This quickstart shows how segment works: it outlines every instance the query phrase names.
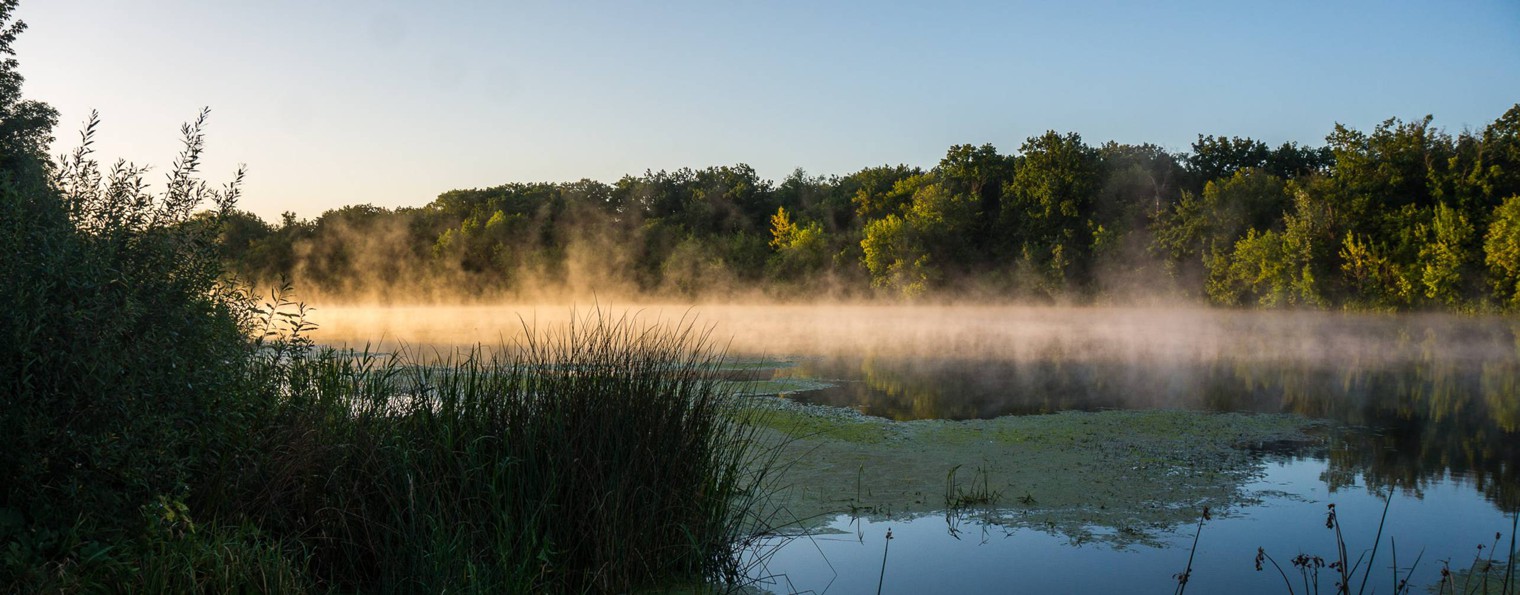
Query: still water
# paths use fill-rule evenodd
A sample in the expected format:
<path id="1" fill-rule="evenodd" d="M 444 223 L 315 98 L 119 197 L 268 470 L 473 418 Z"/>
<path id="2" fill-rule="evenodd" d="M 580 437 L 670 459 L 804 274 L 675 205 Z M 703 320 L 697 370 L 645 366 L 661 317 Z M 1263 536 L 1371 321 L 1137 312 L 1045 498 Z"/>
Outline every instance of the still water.
<path id="1" fill-rule="evenodd" d="M 1079 543 L 1067 536 L 1031 528 L 979 525 L 933 515 L 892 521 L 839 518 L 831 525 L 844 533 L 794 538 L 784 543 L 753 574 L 762 579 L 762 587 L 781 593 L 874 593 L 880 585 L 882 593 L 1169 593 L 1177 587 L 1174 576 L 1186 567 L 1196 526 L 1179 527 L 1163 547 L 1136 546 L 1116 547 L 1102 543 Z M 1261 503 L 1215 517 L 1203 526 L 1187 591 L 1194 593 L 1287 593 L 1283 578 L 1267 563 L 1260 573 L 1254 567 L 1258 547 L 1281 563 L 1297 593 L 1304 593 L 1302 578 L 1289 560 L 1301 553 L 1331 557 L 1336 549 L 1334 532 L 1324 527 L 1327 503 L 1335 502 L 1353 560 L 1372 544 L 1384 503 L 1360 484 L 1331 491 L 1321 479 L 1325 462 L 1293 457 L 1265 463 L 1262 476 L 1244 488 L 1261 496 Z M 1389 520 L 1367 592 L 1392 593 L 1390 538 L 1397 544 L 1401 580 L 1424 550 L 1410 583 L 1424 584 L 1440 581 L 1441 560 L 1449 559 L 1454 570 L 1472 562 L 1479 542 L 1491 548 L 1495 531 L 1502 527 L 1506 548 L 1510 523 L 1495 507 L 1476 505 L 1470 487 L 1454 481 L 1434 481 L 1416 496 L 1397 493 L 1389 506 Z M 1320 592 L 1334 592 L 1332 570 L 1320 569 Z M 884 538 L 888 528 L 894 535 L 889 545 Z M 1362 580 L 1351 582 L 1355 592 Z"/>
<path id="2" fill-rule="evenodd" d="M 786 362 L 757 372 L 757 380 L 807 379 L 824 388 L 789 393 L 794 400 L 845 407 L 888 419 L 964 419 L 1083 410 L 1167 408 L 1222 412 L 1289 413 L 1333 422 L 1328 445 L 1313 452 L 1262 455 L 1259 477 L 1242 490 L 1250 497 L 1203 525 L 1188 592 L 1287 592 L 1282 579 L 1270 565 L 1258 573 L 1253 562 L 1259 546 L 1276 559 L 1301 593 L 1306 591 L 1290 560 L 1301 552 L 1333 560 L 1334 534 L 1324 527 L 1326 504 L 1336 503 L 1352 560 L 1373 543 L 1385 494 L 1394 494 L 1370 590 L 1392 592 L 1390 536 L 1405 570 L 1420 556 L 1412 582 L 1427 585 L 1439 581 L 1442 562 L 1464 569 L 1498 531 L 1507 550 L 1513 511 L 1520 507 L 1520 321 L 1505 318 L 1238 312 L 1158 308 L 902 307 L 874 306 L 647 306 L 626 310 L 647 323 L 694 322 L 718 346 L 738 358 Z M 835 519 L 823 533 L 775 541 L 755 573 L 775 592 L 885 592 L 1161 592 L 1175 588 L 1174 575 L 1185 567 L 1197 526 L 1172 526 L 1160 547 L 1083 542 L 1036 528 L 933 515 L 910 519 Z M 527 327 L 549 327 L 568 318 L 564 307 L 338 308 L 316 314 L 321 342 L 353 345 L 376 341 L 436 347 L 510 342 Z M 1325 568 L 1319 589 L 1333 593 L 1333 572 Z"/>

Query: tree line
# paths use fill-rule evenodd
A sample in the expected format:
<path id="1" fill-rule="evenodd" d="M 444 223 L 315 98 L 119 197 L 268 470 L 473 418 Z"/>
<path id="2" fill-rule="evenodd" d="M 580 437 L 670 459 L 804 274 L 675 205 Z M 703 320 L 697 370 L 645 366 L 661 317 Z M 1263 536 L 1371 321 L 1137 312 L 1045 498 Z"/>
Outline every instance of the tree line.
<path id="1" fill-rule="evenodd" d="M 253 283 L 274 284 L 285 278 L 315 295 L 396 300 L 549 295 L 580 291 L 700 299 L 741 296 L 927 299 L 958 298 L 1082 302 L 1150 295 L 1185 297 L 1223 305 L 1397 310 L 1420 309 L 1499 310 L 1520 307 L 1520 103 L 1483 128 L 1450 134 L 1426 118 L 1386 120 L 1368 133 L 1338 124 L 1320 147 L 1287 143 L 1274 147 L 1252 138 L 1199 135 L 1188 151 L 1174 153 L 1153 144 L 1087 144 L 1079 134 L 1050 131 L 1028 139 L 1011 155 L 989 145 L 953 145 L 934 168 L 883 165 L 840 176 L 813 176 L 799 169 L 777 183 L 744 164 L 627 175 L 615 182 L 517 183 L 445 192 L 423 207 L 388 209 L 361 204 L 330 210 L 308 221 L 288 213 L 275 225 L 243 212 L 219 222 L 222 253 L 229 269 Z"/>

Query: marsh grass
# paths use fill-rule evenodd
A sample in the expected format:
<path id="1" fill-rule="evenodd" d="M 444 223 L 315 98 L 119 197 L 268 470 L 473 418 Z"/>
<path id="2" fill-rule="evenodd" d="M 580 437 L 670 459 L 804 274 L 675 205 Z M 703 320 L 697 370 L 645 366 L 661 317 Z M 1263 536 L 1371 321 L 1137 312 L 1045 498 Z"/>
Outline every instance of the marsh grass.
<path id="1" fill-rule="evenodd" d="M 1515 556 L 1513 549 L 1514 537 L 1511 533 L 1511 547 L 1504 557 L 1497 558 L 1499 545 L 1503 536 L 1501 532 L 1496 532 L 1492 543 L 1476 545 L 1477 552 L 1472 561 L 1466 568 L 1459 570 L 1452 570 L 1450 566 L 1451 560 L 1442 560 L 1441 581 L 1435 589 L 1436 593 L 1499 595 L 1514 593 L 1511 582 Z"/>
<path id="2" fill-rule="evenodd" d="M 1340 594 L 1350 594 L 1358 569 L 1362 574 L 1356 593 L 1366 593 L 1380 546 L 1392 500 L 1391 491 L 1384 499 L 1384 505 L 1372 547 L 1359 555 L 1354 561 L 1350 559 L 1349 552 L 1335 504 L 1328 504 L 1324 523 L 1326 528 L 1332 530 L 1335 536 L 1335 556 L 1327 563 L 1323 557 L 1300 553 L 1289 561 L 1299 574 L 1305 594 L 1319 593 L 1319 574 L 1321 569 L 1328 568 L 1336 577 L 1334 592 Z M 1411 588 L 1410 579 L 1423 556 L 1423 552 L 1407 570 L 1404 577 L 1400 580 L 1396 541 L 1390 540 L 1392 563 L 1391 567 L 1394 593 L 1407 593 Z M 1259 547 L 1255 560 L 1255 567 L 1258 572 L 1262 571 L 1265 563 L 1270 563 L 1283 580 L 1285 587 L 1290 594 L 1297 592 L 1284 569 L 1265 549 Z"/>
<path id="3" fill-rule="evenodd" d="M 250 511 L 254 521 L 310 546 L 312 572 L 333 586 L 394 592 L 491 591 L 609 592 L 684 582 L 731 583 L 745 579 L 740 550 L 769 524 L 759 515 L 774 451 L 758 442 L 747 412 L 719 380 L 725 362 L 707 332 L 688 320 L 669 326 L 645 326 L 632 317 L 592 312 L 565 326 L 545 330 L 526 328 L 524 340 L 497 348 L 434 356 L 426 365 L 405 352 L 381 356 L 324 349 L 298 355 L 271 354 L 281 409 L 266 442 L 268 464 L 239 510 Z"/>
<path id="4" fill-rule="evenodd" d="M 990 478 L 985 469 L 979 468 L 968 483 L 963 485 L 958 482 L 957 474 L 962 465 L 956 465 L 948 471 L 946 477 L 944 498 L 947 511 L 956 511 L 974 506 L 987 507 L 995 507 L 1001 498 L 1001 493 L 990 488 Z"/>
<path id="5" fill-rule="evenodd" d="M 1333 593 L 1350 594 L 1359 569 L 1361 574 L 1355 593 L 1367 593 L 1393 497 L 1391 491 L 1384 501 L 1384 506 L 1372 547 L 1351 559 L 1334 503 L 1327 506 L 1325 527 L 1335 533 L 1335 555 L 1328 563 L 1323 557 L 1301 553 L 1290 560 L 1291 566 L 1298 572 L 1304 594 L 1320 593 L 1319 570 L 1327 568 L 1336 576 Z M 1502 532 L 1495 532 L 1492 543 L 1478 545 L 1472 563 L 1463 570 L 1452 571 L 1449 559 L 1442 561 L 1439 581 L 1429 589 L 1436 593 L 1500 595 L 1516 592 L 1510 582 L 1516 555 L 1514 549 L 1515 538 L 1514 531 L 1520 524 L 1513 520 L 1509 549 L 1501 555 L 1499 546 L 1503 538 Z M 1416 584 L 1412 581 L 1424 555 L 1423 550 L 1408 567 L 1400 566 L 1396 539 L 1389 538 L 1391 585 L 1394 594 L 1415 592 Z M 1269 563 L 1282 578 L 1286 591 L 1291 594 L 1299 592 L 1283 567 L 1263 548 L 1258 548 L 1255 563 L 1258 573 Z M 1370 592 L 1378 592 L 1375 586 Z"/>

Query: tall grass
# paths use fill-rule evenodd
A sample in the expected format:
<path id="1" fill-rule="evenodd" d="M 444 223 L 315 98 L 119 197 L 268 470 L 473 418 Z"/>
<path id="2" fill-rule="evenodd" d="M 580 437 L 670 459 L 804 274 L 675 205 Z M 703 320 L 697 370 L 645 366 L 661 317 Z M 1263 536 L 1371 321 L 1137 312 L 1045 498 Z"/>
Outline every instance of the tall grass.
<path id="1" fill-rule="evenodd" d="M 233 508 L 250 512 L 255 523 L 297 537 L 311 547 L 313 573 L 336 586 L 388 592 L 503 591 L 607 592 L 680 582 L 741 581 L 740 550 L 747 534 L 765 527 L 757 515 L 768 470 L 766 455 L 727 384 L 719 382 L 723 363 L 708 334 L 688 320 L 669 326 L 645 326 L 635 319 L 592 312 L 561 328 L 527 330 L 522 340 L 491 351 L 478 349 L 429 362 L 408 353 L 384 356 L 328 350 L 268 354 L 280 399 L 278 417 L 266 439 L 267 465 L 241 492 L 249 499 Z"/>

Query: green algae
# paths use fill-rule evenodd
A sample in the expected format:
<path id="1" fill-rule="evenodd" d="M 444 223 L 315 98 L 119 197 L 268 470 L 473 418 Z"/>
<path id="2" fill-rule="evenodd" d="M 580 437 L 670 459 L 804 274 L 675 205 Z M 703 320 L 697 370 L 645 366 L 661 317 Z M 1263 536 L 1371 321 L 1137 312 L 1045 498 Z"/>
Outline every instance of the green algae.
<path id="1" fill-rule="evenodd" d="M 727 389 L 740 396 L 783 396 L 806 391 L 819 390 L 832 387 L 834 383 L 805 378 L 783 376 L 764 380 L 725 380 L 719 381 Z"/>
<path id="2" fill-rule="evenodd" d="M 1262 450 L 1320 445 L 1317 429 L 1324 424 L 1296 416 L 1166 410 L 1072 412 L 963 421 L 925 420 L 901 422 L 866 416 L 849 409 L 800 404 L 777 398 L 755 398 L 749 422 L 779 442 L 786 468 L 775 504 L 777 519 L 811 531 L 839 514 L 892 518 L 940 514 L 951 516 L 973 514 L 983 522 L 1013 526 L 1030 526 L 1065 534 L 1077 542 L 1096 540 L 1118 544 L 1155 543 L 1161 534 L 1196 517 L 1204 505 L 1222 513 L 1255 499 L 1241 487 L 1261 472 Z"/>

